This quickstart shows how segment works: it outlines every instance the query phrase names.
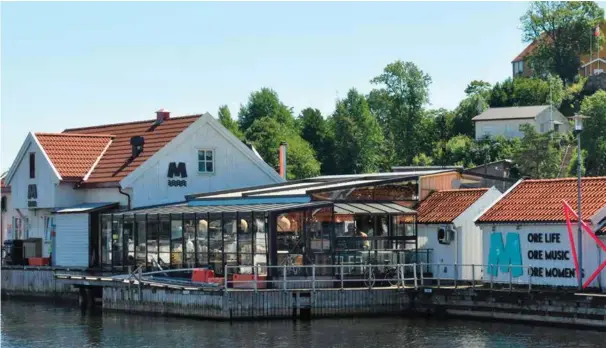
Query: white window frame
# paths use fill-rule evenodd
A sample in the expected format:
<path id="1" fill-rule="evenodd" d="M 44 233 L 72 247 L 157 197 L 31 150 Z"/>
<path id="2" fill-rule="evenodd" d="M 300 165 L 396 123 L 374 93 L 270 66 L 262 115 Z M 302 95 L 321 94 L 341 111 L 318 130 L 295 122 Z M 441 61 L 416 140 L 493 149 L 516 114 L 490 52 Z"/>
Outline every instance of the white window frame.
<path id="1" fill-rule="evenodd" d="M 214 148 L 199 148 L 196 153 L 197 173 L 201 175 L 211 175 L 216 173 L 216 152 Z M 206 171 L 206 163 L 208 163 L 209 162 L 213 163 L 212 164 L 212 171 Z M 212 160 L 209 160 L 211 161 L 206 160 L 206 152 L 212 152 Z M 204 164 L 204 171 L 200 171 L 200 163 L 203 162 Z M 204 159 L 200 161 L 200 153 L 203 152 L 204 150 Z"/>

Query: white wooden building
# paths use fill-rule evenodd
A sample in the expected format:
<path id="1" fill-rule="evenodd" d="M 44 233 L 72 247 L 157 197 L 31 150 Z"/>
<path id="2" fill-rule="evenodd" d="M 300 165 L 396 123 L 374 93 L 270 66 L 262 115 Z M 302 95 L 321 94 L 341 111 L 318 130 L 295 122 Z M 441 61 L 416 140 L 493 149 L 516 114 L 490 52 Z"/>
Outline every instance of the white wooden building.
<path id="1" fill-rule="evenodd" d="M 577 178 L 565 178 L 563 179 L 531 180 L 521 181 L 508 190 L 497 202 L 480 215 L 476 222 L 483 232 L 483 264 L 488 265 L 484 277 L 484 281 L 525 284 L 574 287 L 578 284 L 576 268 L 563 206 L 565 200 L 573 210 L 577 211 Z M 599 217 L 606 211 L 606 177 L 582 178 L 582 218 L 594 232 L 599 228 L 591 221 L 599 221 Z M 591 237 L 589 233 L 582 231 L 582 279 L 585 284 L 602 262 L 606 254 Z M 587 286 L 606 289 L 606 271 L 602 270 Z M 572 235 L 575 246 L 578 246 L 576 218 L 571 218 Z M 597 237 L 606 244 L 605 235 Z"/>
<path id="2" fill-rule="evenodd" d="M 461 189 L 437 191 L 429 195 L 417 208 L 417 231 L 419 248 L 429 250 L 430 260 L 418 260 L 418 261 L 431 264 L 430 270 L 435 278 L 454 280 L 462 280 L 481 279 L 481 268 L 477 267 L 477 273 L 470 265 L 474 264 L 478 265 L 482 263 L 482 254 L 483 236 L 481 230 L 474 223 L 474 218 L 489 206 L 501 196 L 501 192 L 493 188 Z"/>
<path id="3" fill-rule="evenodd" d="M 98 226 L 97 213 L 108 209 L 141 207 L 183 201 L 188 194 L 240 188 L 252 186 L 278 183 L 286 181 L 251 148 L 238 139 L 209 114 L 173 117 L 165 110 L 159 110 L 152 120 L 70 129 L 60 133 L 29 133 L 6 177 L 6 185 L 11 187 L 10 205 L 13 209 L 8 219 L 22 231 L 12 238 L 43 238 L 43 256 L 47 257 L 52 253 L 56 265 L 93 266 L 98 263 Z"/>

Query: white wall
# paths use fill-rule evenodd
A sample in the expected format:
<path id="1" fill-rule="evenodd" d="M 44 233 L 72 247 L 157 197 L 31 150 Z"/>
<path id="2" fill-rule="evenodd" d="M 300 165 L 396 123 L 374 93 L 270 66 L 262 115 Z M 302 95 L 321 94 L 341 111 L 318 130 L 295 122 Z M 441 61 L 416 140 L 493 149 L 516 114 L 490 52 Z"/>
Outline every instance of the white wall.
<path id="1" fill-rule="evenodd" d="M 1 224 L 2 242 L 8 239 L 12 239 L 12 234 L 13 233 L 9 234 L 9 227 L 13 228 L 12 227 L 12 216 L 16 215 L 16 212 L 12 206 L 11 197 L 11 193 L 4 193 L 0 196 L 6 197 L 6 211 L 1 213 Z"/>
<path id="2" fill-rule="evenodd" d="M 554 121 L 557 121 L 561 123 L 559 127 L 559 133 L 565 133 L 570 132 L 571 128 L 569 120 L 564 116 L 555 108 L 551 113 L 549 109 L 545 110 L 536 117 L 537 130 L 541 131 L 542 128 L 544 133 L 553 130 L 554 130 Z"/>
<path id="3" fill-rule="evenodd" d="M 131 186 L 133 191 L 132 206 L 136 207 L 183 201 L 185 195 L 274 183 L 278 181 L 275 176 L 270 176 L 241 151 L 237 148 L 210 122 L 200 125 L 195 123 L 191 127 L 195 127 L 185 139 L 177 138 L 150 159 L 149 167 L 139 176 L 135 179 Z M 186 186 L 182 187 L 169 187 L 167 174 L 170 162 L 185 162 L 187 171 Z M 198 149 L 213 149 L 215 158 L 215 170 L 213 174 L 198 173 Z M 178 176 L 172 179 L 182 180 Z"/>
<path id="4" fill-rule="evenodd" d="M 89 214 L 58 214 L 56 217 L 56 249 L 54 257 L 55 265 L 59 266 L 80 267 L 88 267 L 89 247 Z"/>
<path id="5" fill-rule="evenodd" d="M 418 224 L 417 228 L 418 244 L 419 248 L 426 249 L 432 249 L 432 259 L 429 261 L 434 264 L 444 264 L 441 266 L 433 266 L 434 277 L 438 277 L 437 271 L 441 279 L 454 279 L 455 277 L 454 263 L 459 263 L 457 260 L 457 248 L 458 238 L 460 238 L 460 231 L 455 232 L 455 239 L 449 244 L 440 244 L 437 237 L 438 229 L 446 227 L 444 224 Z"/>
<path id="6" fill-rule="evenodd" d="M 37 188 L 37 198 L 36 200 L 38 208 L 50 208 L 55 206 L 55 185 L 59 182 L 50 164 L 37 144 L 31 135 L 25 141 L 30 143 L 16 169 L 15 173 L 7 184 L 11 186 L 11 192 L 12 206 L 15 208 L 24 209 L 28 209 L 28 185 L 32 184 L 36 184 Z M 29 178 L 29 153 L 35 153 L 35 163 L 36 171 L 34 180 Z"/>
<path id="7" fill-rule="evenodd" d="M 536 126 L 536 122 L 532 119 L 515 119 L 511 120 L 495 120 L 475 121 L 475 137 L 477 141 L 483 138 L 487 135 L 494 137 L 501 135 L 507 138 L 521 137 L 524 135 L 520 130 L 520 126 L 524 124 L 532 124 Z"/>
<path id="8" fill-rule="evenodd" d="M 483 252 L 484 263 L 488 265 L 491 239 L 492 234 L 500 232 L 502 236 L 503 244 L 507 243 L 505 238 L 508 233 L 518 234 L 520 239 L 520 248 L 523 266 L 529 266 L 537 268 L 542 274 L 534 274 L 531 278 L 532 284 L 541 285 L 564 286 L 576 286 L 577 282 L 574 263 L 566 224 L 520 225 L 519 230 L 516 225 L 495 225 L 493 230 L 493 225 L 479 225 L 484 233 Z M 586 232 L 583 232 L 583 257 L 584 280 L 585 282 L 598 266 L 598 250 L 595 243 Z M 544 254 L 548 251 L 557 251 L 568 252 L 568 260 L 547 260 Z M 510 274 L 507 270 L 503 271 L 499 266 L 497 277 L 493 277 L 493 282 L 509 282 Z M 524 269 L 523 275 L 516 277 L 512 277 L 512 281 L 516 283 L 527 284 L 529 280 L 528 270 Z M 542 237 L 544 242 L 529 242 L 528 237 L 530 233 Z M 543 257 L 529 257 L 529 251 L 543 251 Z M 547 276 L 554 269 L 566 272 L 558 276 Z M 602 285 L 606 287 L 606 271 L 602 270 Z M 490 282 L 490 273 L 486 271 L 484 277 L 484 281 Z M 573 236 L 576 244 L 577 237 L 576 227 L 573 226 Z M 545 242 L 546 235 L 552 236 L 552 242 Z M 590 286 L 598 286 L 598 278 Z M 561 276 L 567 273 L 569 277 Z"/>
<path id="9" fill-rule="evenodd" d="M 478 265 L 482 264 L 482 256 L 483 236 L 482 231 L 474 222 L 478 215 L 495 202 L 501 195 L 500 191 L 492 187 L 466 210 L 453 221 L 462 242 L 457 244 L 459 248 L 459 258 L 458 263 L 465 265 Z M 459 270 L 459 275 L 464 279 L 468 280 L 474 278 L 477 280 L 481 279 L 482 275 L 481 269 L 476 269 L 469 266 L 464 266 Z"/>
<path id="10" fill-rule="evenodd" d="M 112 187 L 110 188 L 97 188 L 93 189 L 89 188 L 85 189 L 81 189 L 83 196 L 83 202 L 88 203 L 98 203 L 115 202 L 119 202 L 121 206 L 126 206 L 128 202 L 128 198 L 124 195 L 119 192 L 118 187 Z M 122 191 L 128 194 L 132 193 L 130 189 L 126 189 Z"/>

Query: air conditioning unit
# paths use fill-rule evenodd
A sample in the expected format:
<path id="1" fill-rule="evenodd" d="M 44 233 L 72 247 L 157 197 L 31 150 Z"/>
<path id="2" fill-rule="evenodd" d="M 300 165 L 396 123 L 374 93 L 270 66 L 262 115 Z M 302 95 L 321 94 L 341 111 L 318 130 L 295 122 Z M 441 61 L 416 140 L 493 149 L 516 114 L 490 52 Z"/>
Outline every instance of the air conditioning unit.
<path id="1" fill-rule="evenodd" d="M 438 242 L 441 244 L 449 244 L 454 240 L 455 236 L 455 231 L 449 227 L 438 228 Z"/>

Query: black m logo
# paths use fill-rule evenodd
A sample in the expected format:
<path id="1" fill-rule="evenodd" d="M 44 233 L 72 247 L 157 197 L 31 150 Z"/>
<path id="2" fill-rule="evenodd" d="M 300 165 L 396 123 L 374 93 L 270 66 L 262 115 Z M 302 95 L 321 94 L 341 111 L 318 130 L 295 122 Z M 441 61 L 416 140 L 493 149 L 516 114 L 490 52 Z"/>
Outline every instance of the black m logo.
<path id="1" fill-rule="evenodd" d="M 36 184 L 29 184 L 28 187 L 28 199 L 37 199 L 37 189 Z"/>
<path id="2" fill-rule="evenodd" d="M 186 166 L 184 162 L 180 162 L 177 164 L 174 162 L 170 162 L 169 164 L 168 171 L 168 175 L 167 173 L 168 178 L 178 177 L 185 178 L 187 177 Z"/>

